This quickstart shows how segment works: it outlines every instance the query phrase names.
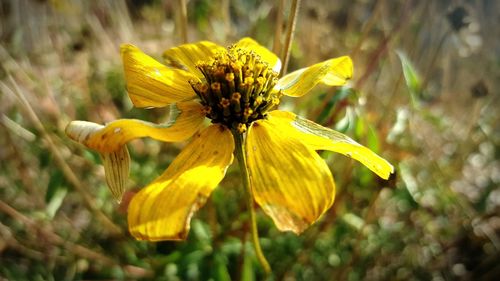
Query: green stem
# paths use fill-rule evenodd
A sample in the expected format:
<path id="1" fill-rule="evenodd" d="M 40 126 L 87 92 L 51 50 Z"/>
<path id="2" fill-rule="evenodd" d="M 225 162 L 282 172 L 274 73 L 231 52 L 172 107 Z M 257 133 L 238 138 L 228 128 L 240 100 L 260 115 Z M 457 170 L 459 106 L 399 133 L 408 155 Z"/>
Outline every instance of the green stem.
<path id="1" fill-rule="evenodd" d="M 263 253 L 260 245 L 256 220 L 256 215 L 250 183 L 246 160 L 245 148 L 244 143 L 244 139 L 243 135 L 236 131 L 232 131 L 235 141 L 235 153 L 238 160 L 240 170 L 244 187 L 246 193 L 247 205 L 250 213 L 251 227 L 251 234 L 254 247 L 257 258 L 264 270 L 267 275 L 271 275 L 271 270 L 270 266 Z"/>

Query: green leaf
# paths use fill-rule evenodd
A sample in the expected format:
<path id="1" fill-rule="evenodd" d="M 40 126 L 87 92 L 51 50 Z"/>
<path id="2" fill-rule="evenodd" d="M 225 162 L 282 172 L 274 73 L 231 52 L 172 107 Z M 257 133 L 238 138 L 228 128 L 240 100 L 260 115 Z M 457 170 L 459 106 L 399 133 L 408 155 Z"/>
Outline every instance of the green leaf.
<path id="1" fill-rule="evenodd" d="M 224 242 L 221 247 L 221 252 L 228 256 L 233 255 L 238 255 L 241 253 L 241 249 L 243 246 L 241 239 L 239 239 L 235 237 L 228 237 Z"/>
<path id="2" fill-rule="evenodd" d="M 358 231 L 362 229 L 362 228 L 365 224 L 364 220 L 358 216 L 352 213 L 348 213 L 343 216 L 342 215 L 342 220 L 350 226 Z"/>
<path id="3" fill-rule="evenodd" d="M 415 201 L 418 205 L 423 194 L 422 193 L 419 189 L 418 181 L 417 180 L 412 173 L 408 164 L 404 163 L 400 163 L 399 167 L 400 173 L 401 178 L 404 183 L 404 185 L 408 191 L 414 201 Z"/>
<path id="4" fill-rule="evenodd" d="M 376 132 L 370 124 L 363 118 L 359 118 L 356 120 L 355 133 L 357 139 L 362 140 L 362 143 L 366 145 L 369 149 L 378 154 L 380 152 L 380 148 L 378 136 Z M 361 186 L 367 186 L 372 183 L 374 178 L 374 174 L 370 170 L 363 166 L 361 166 L 358 171 L 357 178 Z"/>
<path id="5" fill-rule="evenodd" d="M 47 191 L 45 195 L 45 201 L 47 204 L 46 210 L 50 218 L 54 217 L 55 214 L 60 207 L 68 191 L 65 182 L 64 176 L 60 170 L 54 170 L 54 171 L 50 178 L 48 185 Z"/>
<path id="6" fill-rule="evenodd" d="M 193 233 L 195 234 L 197 239 L 202 243 L 208 245 L 212 244 L 212 234 L 211 234 L 209 226 L 200 220 L 196 219 L 191 223 Z"/>
<path id="7" fill-rule="evenodd" d="M 380 153 L 380 143 L 378 135 L 374 128 L 372 126 L 368 125 L 367 141 L 367 145 L 368 147 L 369 148 L 376 153 Z"/>
<path id="8" fill-rule="evenodd" d="M 352 129 L 357 120 L 357 116 L 353 109 L 350 106 L 346 108 L 345 116 L 335 124 L 335 130 L 336 130 L 342 133 L 346 133 L 348 131 Z"/>
<path id="9" fill-rule="evenodd" d="M 410 111 L 406 108 L 398 108 L 397 111 L 396 109 L 397 113 L 396 121 L 393 126 L 390 130 L 388 134 L 386 139 L 388 143 L 393 143 L 397 142 L 400 138 L 404 136 L 407 131 L 408 124 L 410 116 Z"/>
<path id="10" fill-rule="evenodd" d="M 320 123 L 325 123 L 331 115 L 333 112 L 337 103 L 345 99 L 350 95 L 354 93 L 354 89 L 346 87 L 341 87 L 335 91 L 335 95 L 330 99 L 329 99 L 317 118 L 317 122 Z M 326 93 L 325 95 L 322 96 L 326 96 Z"/>
<path id="11" fill-rule="evenodd" d="M 366 133 L 366 129 L 367 125 L 364 119 L 365 118 L 357 118 L 356 122 L 355 120 L 354 132 L 357 139 L 362 139 L 365 137 Z"/>
<path id="12" fill-rule="evenodd" d="M 413 106 L 418 108 L 422 94 L 422 84 L 420 76 L 415 68 L 407 56 L 401 51 L 396 51 L 401 61 L 402 65 L 403 74 L 405 79 L 406 84 L 409 90 Z"/>
<path id="13" fill-rule="evenodd" d="M 214 272 L 213 274 L 214 280 L 226 281 L 230 281 L 231 279 L 227 266 L 227 258 L 221 254 L 216 253 L 214 257 Z"/>
<path id="14" fill-rule="evenodd" d="M 243 265 L 242 276 L 241 280 L 244 281 L 255 281 L 254 268 L 253 268 L 255 257 L 248 252 L 252 252 L 247 248 L 249 247 L 246 247 L 245 252 L 244 260 Z M 251 244 L 246 242 L 246 246 L 249 246 Z"/>

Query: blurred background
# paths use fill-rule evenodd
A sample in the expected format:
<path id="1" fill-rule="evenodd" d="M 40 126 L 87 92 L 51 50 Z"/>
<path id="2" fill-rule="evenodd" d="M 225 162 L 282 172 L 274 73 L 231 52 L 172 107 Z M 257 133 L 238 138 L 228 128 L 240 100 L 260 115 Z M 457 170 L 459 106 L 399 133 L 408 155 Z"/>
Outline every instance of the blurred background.
<path id="1" fill-rule="evenodd" d="M 398 170 L 391 181 L 382 181 L 360 164 L 340 155 L 322 153 L 334 175 L 338 190 L 335 205 L 301 236 L 279 232 L 268 217 L 259 211 L 258 220 L 262 248 L 273 269 L 273 280 L 496 280 L 500 275 L 500 128 L 499 124 L 500 38 L 500 2 L 495 0 L 446 0 L 442 1 L 393 0 L 317 1 L 301 2 L 290 59 L 289 72 L 340 55 L 351 55 L 356 73 L 347 88 L 319 88 L 300 99 L 284 99 L 280 106 L 317 122 L 345 133 L 389 160 Z M 226 46 L 248 35 L 281 55 L 290 12 L 290 1 L 226 0 L 187 0 L 188 26 L 182 24 L 180 1 L 142 0 L 91 1 L 77 0 L 0 0 L 0 280 L 262 280 L 263 272 L 255 258 L 249 236 L 248 217 L 237 165 L 231 166 L 224 180 L 193 219 L 187 242 L 137 242 L 127 233 L 126 214 L 113 199 L 106 186 L 103 168 L 97 154 L 69 140 L 63 133 L 67 122 L 77 119 L 102 123 L 121 118 L 136 118 L 161 123 L 169 113 L 164 109 L 134 109 L 127 96 L 119 50 L 120 43 L 131 42 L 159 60 L 163 50 L 181 44 L 184 26 L 188 41 L 210 40 Z M 139 189 L 161 174 L 185 144 L 137 140 L 129 145 L 132 161 L 129 189 Z"/>

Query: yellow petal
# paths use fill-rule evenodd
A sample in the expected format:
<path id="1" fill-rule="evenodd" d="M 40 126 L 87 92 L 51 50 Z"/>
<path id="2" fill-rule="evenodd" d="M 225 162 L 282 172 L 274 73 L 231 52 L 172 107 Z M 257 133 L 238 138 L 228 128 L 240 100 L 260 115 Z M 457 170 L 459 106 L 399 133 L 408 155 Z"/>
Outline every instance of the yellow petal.
<path id="1" fill-rule="evenodd" d="M 125 189 L 125 184 L 129 174 L 130 160 L 129 154 L 126 146 L 121 145 L 114 148 L 113 151 L 99 151 L 105 171 L 106 182 L 113 196 L 119 201 Z M 104 126 L 90 122 L 82 121 L 72 121 L 66 128 L 66 134 L 74 140 L 83 144 L 94 134 L 105 128 Z"/>
<path id="2" fill-rule="evenodd" d="M 286 75 L 279 80 L 275 88 L 279 90 L 282 90 L 285 95 L 296 97 L 303 96 L 319 83 L 320 83 L 330 86 L 338 86 L 343 85 L 352 77 L 353 71 L 353 65 L 351 59 L 347 56 L 332 59 L 304 68 L 298 70 Z"/>
<path id="3" fill-rule="evenodd" d="M 388 179 L 390 174 L 394 172 L 394 167 L 387 161 L 379 156 L 369 149 L 356 142 L 347 136 L 343 134 L 315 123 L 309 120 L 300 117 L 290 112 L 276 110 L 270 113 L 270 118 L 281 127 L 286 129 L 286 134 L 300 139 L 309 147 L 316 150 L 328 150 L 340 153 L 356 160 L 360 162 L 383 179 Z"/>
<path id="4" fill-rule="evenodd" d="M 101 157 L 105 171 L 105 175 L 107 184 L 112 194 L 119 203 L 125 190 L 125 186 L 129 173 L 130 161 L 130 157 L 126 146 L 122 146 L 121 148 L 115 151 L 107 153 L 101 153 Z"/>
<path id="5" fill-rule="evenodd" d="M 201 78 L 203 77 L 202 73 L 196 68 L 196 64 L 200 61 L 206 61 L 212 59 L 216 53 L 221 51 L 225 51 L 225 48 L 218 45 L 214 43 L 207 41 L 201 41 L 196 43 L 190 44 L 186 44 L 166 50 L 163 54 L 164 59 L 169 63 L 175 66 L 182 66 L 192 73 Z"/>
<path id="6" fill-rule="evenodd" d="M 275 72 L 279 73 L 281 69 L 281 62 L 279 58 L 272 52 L 265 47 L 261 45 L 257 42 L 251 38 L 247 37 L 240 39 L 235 45 L 237 46 L 237 47 L 255 51 L 259 56 L 260 54 L 261 59 L 269 64 L 269 65 Z"/>
<path id="7" fill-rule="evenodd" d="M 162 175 L 135 195 L 129 205 L 128 214 L 129 231 L 136 239 L 153 241 L 166 240 L 178 240 L 185 239 L 189 230 L 190 220 L 194 212 L 204 204 L 207 198 L 224 176 L 227 166 L 231 164 L 233 157 L 234 143 L 231 131 L 221 125 L 211 125 L 195 137 L 181 152 Z"/>
<path id="8" fill-rule="evenodd" d="M 121 45 L 121 51 L 128 93 L 131 100 L 136 107 L 162 107 L 166 105 L 180 101 L 187 100 L 195 96 L 195 94 L 188 80 L 197 79 L 194 75 L 186 71 L 178 69 L 170 68 L 160 63 L 151 57 L 145 54 L 138 48 L 129 44 Z"/>
<path id="9" fill-rule="evenodd" d="M 171 106 L 171 118 L 167 123 L 161 124 L 154 124 L 149 122 L 133 119 L 123 119 L 114 121 L 104 126 L 98 125 L 94 123 L 83 121 L 74 121 L 69 124 L 66 129 L 66 134 L 74 140 L 100 152 L 113 152 L 119 149 L 128 142 L 136 138 L 149 137 L 161 141 L 170 142 L 183 141 L 190 137 L 199 129 L 203 122 L 204 116 L 201 105 L 196 102 L 190 101 L 188 102 L 180 102 Z"/>
<path id="10" fill-rule="evenodd" d="M 313 150 L 304 145 L 300 139 L 288 134 L 287 128 L 269 118 L 268 120 L 261 120 L 256 122 L 250 127 L 246 141 L 247 159 L 252 189 L 255 200 L 262 208 L 264 212 L 271 217 L 279 230 L 300 233 L 317 220 L 333 204 L 335 193 L 335 187 L 331 173 L 324 160 Z"/>

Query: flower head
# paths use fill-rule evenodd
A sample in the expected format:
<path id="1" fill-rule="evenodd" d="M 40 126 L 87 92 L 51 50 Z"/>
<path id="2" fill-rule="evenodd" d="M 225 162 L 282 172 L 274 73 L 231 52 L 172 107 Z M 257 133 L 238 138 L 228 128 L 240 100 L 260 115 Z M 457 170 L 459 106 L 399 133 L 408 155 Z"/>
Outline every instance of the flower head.
<path id="1" fill-rule="evenodd" d="M 135 138 L 148 137 L 167 142 L 182 141 L 192 137 L 190 141 L 162 175 L 138 192 L 131 200 L 128 211 L 128 221 L 131 234 L 138 239 L 151 240 L 171 240 L 184 239 L 188 233 L 191 216 L 200 208 L 224 176 L 227 168 L 232 162 L 235 145 L 233 134 L 246 134 L 245 148 L 252 193 L 255 201 L 274 222 L 279 230 L 300 233 L 317 220 L 332 205 L 335 195 L 335 187 L 332 175 L 325 161 L 318 155 L 317 150 L 329 150 L 343 154 L 359 161 L 382 178 L 387 179 L 393 171 L 392 165 L 368 149 L 342 134 L 286 111 L 273 110 L 283 95 L 298 97 L 305 94 L 318 84 L 334 86 L 343 85 L 352 75 L 352 63 L 349 57 L 335 58 L 298 70 L 278 79 L 281 64 L 277 56 L 250 38 L 244 38 L 227 49 L 207 41 L 183 45 L 167 50 L 164 54 L 166 66 L 148 56 L 133 45 L 122 45 L 122 55 L 129 96 L 136 107 L 158 107 L 171 106 L 171 121 L 164 124 L 156 124 L 134 119 L 117 120 L 104 126 L 84 121 L 72 121 L 65 131 L 71 138 L 99 152 L 102 156 L 107 182 L 114 196 L 119 200 L 122 196 L 129 167 L 129 159 L 126 143 Z M 202 129 L 204 118 L 211 119 L 212 124 Z"/>
<path id="2" fill-rule="evenodd" d="M 200 80 L 191 80 L 191 84 L 206 112 L 206 116 L 214 123 L 219 123 L 230 129 L 234 129 L 241 133 L 245 132 L 248 126 L 254 122 L 265 117 L 267 111 L 279 103 L 282 93 L 274 88 L 278 81 L 278 73 L 273 70 L 268 62 L 264 61 L 255 51 L 233 45 L 226 50 L 218 52 L 212 60 L 200 61 L 196 65 L 204 77 Z"/>

